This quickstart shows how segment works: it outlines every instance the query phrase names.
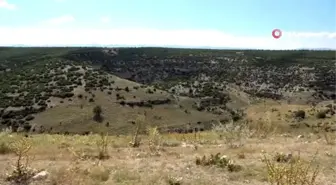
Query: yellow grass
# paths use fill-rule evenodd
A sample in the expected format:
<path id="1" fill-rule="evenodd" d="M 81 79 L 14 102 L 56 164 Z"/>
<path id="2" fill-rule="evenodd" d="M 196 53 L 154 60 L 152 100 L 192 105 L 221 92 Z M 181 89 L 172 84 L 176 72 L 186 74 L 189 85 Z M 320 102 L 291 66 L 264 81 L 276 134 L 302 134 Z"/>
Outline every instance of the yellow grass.
<path id="1" fill-rule="evenodd" d="M 269 135 L 264 138 L 251 136 L 244 139 L 243 144 L 236 147 L 230 147 L 225 138 L 221 137 L 218 132 L 205 132 L 197 134 L 167 134 L 159 135 L 153 127 L 149 135 L 141 135 L 141 145 L 137 148 L 130 147 L 128 143 L 132 140 L 132 136 L 111 136 L 103 137 L 99 135 L 75 136 L 52 135 L 44 134 L 31 136 L 27 138 L 19 134 L 1 133 L 1 143 L 8 144 L 8 151 L 0 155 L 0 165 L 4 170 L 1 176 L 1 184 L 6 184 L 6 174 L 13 171 L 12 164 L 16 163 L 17 157 L 14 152 L 11 143 L 21 140 L 31 143 L 31 148 L 28 154 L 31 158 L 28 166 L 38 171 L 43 169 L 48 171 L 50 175 L 47 179 L 33 183 L 45 185 L 54 184 L 62 185 L 131 184 L 188 184 L 193 185 L 210 184 L 268 184 L 269 178 L 267 164 L 262 159 L 261 155 L 263 150 L 268 155 L 273 156 L 279 153 L 300 153 L 301 161 L 310 161 L 316 151 L 320 151 L 316 156 L 314 166 L 319 165 L 320 172 L 316 179 L 316 184 L 331 184 L 336 183 L 334 176 L 335 170 L 335 146 L 326 144 L 323 138 L 314 135 L 310 137 L 298 139 L 296 135 L 283 136 L 278 134 Z M 234 162 L 233 164 L 241 166 L 240 170 L 232 171 L 214 166 L 207 166 L 197 165 L 195 161 L 197 157 L 214 155 L 218 153 L 225 156 Z M 109 158 L 99 158 L 103 141 L 108 141 L 106 151 Z M 273 165 L 277 162 L 269 158 Z"/>

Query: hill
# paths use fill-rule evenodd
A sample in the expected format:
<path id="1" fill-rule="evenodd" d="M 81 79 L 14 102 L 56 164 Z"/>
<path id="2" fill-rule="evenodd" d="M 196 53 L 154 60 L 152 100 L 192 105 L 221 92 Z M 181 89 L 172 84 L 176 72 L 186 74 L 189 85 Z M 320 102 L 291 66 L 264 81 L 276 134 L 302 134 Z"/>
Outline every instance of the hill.
<path id="1" fill-rule="evenodd" d="M 183 132 L 196 128 L 203 130 L 210 129 L 215 122 L 219 120 L 223 123 L 232 118 L 237 121 L 243 117 L 244 110 L 254 103 L 266 98 L 289 103 L 312 105 L 322 101 L 335 100 L 335 51 L 310 51 L 306 50 L 290 51 L 190 49 L 170 48 L 70 48 L 23 48 L 1 47 L 0 52 L 0 106 L 1 126 L 22 130 L 37 132 L 64 133 L 74 133 L 85 134 L 91 132 L 107 131 L 114 134 L 125 134 L 134 129 L 134 121 L 139 114 L 146 114 L 148 123 L 159 127 L 161 131 Z M 102 108 L 102 119 L 98 121 L 93 119 L 94 115 L 93 110 L 97 106 Z"/>
<path id="2" fill-rule="evenodd" d="M 0 134 L 0 166 L 4 169 L 0 174 L 0 184 L 59 185 L 97 185 L 110 184 L 207 185 L 228 184 L 241 185 L 245 184 L 260 185 L 272 184 L 311 185 L 335 184 L 335 135 L 336 127 L 335 110 L 335 52 L 299 50 L 295 51 L 228 50 L 161 48 L 6 48 L 0 49 L 0 120 L 3 130 Z"/>

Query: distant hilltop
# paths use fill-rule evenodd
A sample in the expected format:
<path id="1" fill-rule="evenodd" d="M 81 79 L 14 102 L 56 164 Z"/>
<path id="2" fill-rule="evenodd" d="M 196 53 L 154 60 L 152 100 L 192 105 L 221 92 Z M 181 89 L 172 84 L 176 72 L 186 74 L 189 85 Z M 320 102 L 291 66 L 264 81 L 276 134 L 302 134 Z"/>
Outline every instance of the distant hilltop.
<path id="1" fill-rule="evenodd" d="M 326 51 L 331 51 L 336 50 L 336 49 L 328 48 L 301 48 L 296 50 L 314 50 L 319 51 L 317 50 L 323 51 L 321 50 Z"/>
<path id="2" fill-rule="evenodd" d="M 88 47 L 109 48 L 130 48 L 134 47 L 139 48 L 145 47 L 164 48 L 179 48 L 198 49 L 202 49 L 229 50 L 304 50 L 325 51 L 331 51 L 335 50 L 336 52 L 336 49 L 330 48 L 306 48 L 286 49 L 275 49 L 257 48 L 253 48 L 233 47 L 219 47 L 199 46 L 190 46 L 170 45 L 155 46 L 149 45 L 118 45 L 120 44 L 112 45 L 101 45 L 97 44 L 77 45 L 30 45 L 19 44 L 15 45 L 1 46 L 0 47 Z"/>

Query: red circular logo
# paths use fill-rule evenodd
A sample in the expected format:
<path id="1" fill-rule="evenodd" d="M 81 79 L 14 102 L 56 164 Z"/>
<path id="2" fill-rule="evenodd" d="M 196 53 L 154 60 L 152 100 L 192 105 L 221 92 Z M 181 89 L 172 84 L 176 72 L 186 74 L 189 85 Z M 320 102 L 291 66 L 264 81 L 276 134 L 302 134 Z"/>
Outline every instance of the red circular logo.
<path id="1" fill-rule="evenodd" d="M 282 35 L 282 33 L 280 29 L 275 29 L 272 31 L 272 35 L 275 39 L 279 39 Z"/>

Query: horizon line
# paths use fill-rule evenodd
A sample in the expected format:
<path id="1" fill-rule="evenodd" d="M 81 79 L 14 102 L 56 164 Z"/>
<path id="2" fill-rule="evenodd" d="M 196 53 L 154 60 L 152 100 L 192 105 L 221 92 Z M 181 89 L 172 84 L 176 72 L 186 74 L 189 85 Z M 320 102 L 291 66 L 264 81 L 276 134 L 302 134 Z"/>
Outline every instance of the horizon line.
<path id="1" fill-rule="evenodd" d="M 194 46 L 159 46 L 143 45 L 139 46 L 129 45 L 94 45 L 96 44 L 90 45 L 27 45 L 24 44 L 20 45 L 0 45 L 0 48 L 8 47 L 11 48 L 109 48 L 111 49 L 116 48 L 114 49 L 122 48 L 126 49 L 129 48 L 156 48 L 177 49 L 194 49 L 215 50 L 258 50 L 279 51 L 298 51 L 302 50 L 311 51 L 335 51 L 336 53 L 336 49 L 330 48 L 305 48 L 285 49 L 275 49 L 255 48 L 250 48 L 222 47 Z"/>

